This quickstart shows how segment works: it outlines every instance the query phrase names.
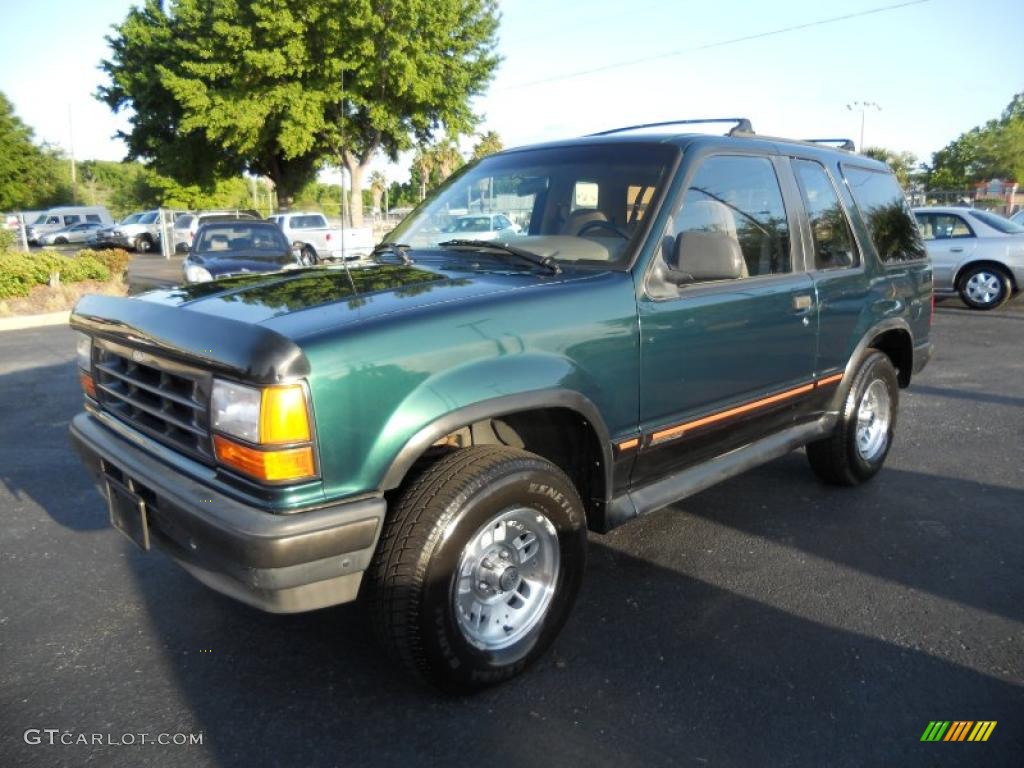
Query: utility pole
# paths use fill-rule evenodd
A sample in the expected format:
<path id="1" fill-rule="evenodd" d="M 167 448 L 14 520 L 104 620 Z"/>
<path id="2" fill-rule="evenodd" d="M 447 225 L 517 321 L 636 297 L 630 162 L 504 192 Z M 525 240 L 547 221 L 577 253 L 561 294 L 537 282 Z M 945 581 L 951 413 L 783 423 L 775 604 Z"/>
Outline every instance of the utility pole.
<path id="1" fill-rule="evenodd" d="M 68 107 L 69 139 L 70 155 L 70 163 L 72 190 L 72 203 L 77 205 L 77 177 L 75 156 L 73 134 L 72 106 L 69 102 Z"/>
<path id="2" fill-rule="evenodd" d="M 859 152 L 863 152 L 864 146 L 865 114 L 869 109 L 880 112 L 882 109 L 880 105 L 872 101 L 854 101 L 846 105 L 847 110 L 853 112 L 860 112 L 861 117 L 860 132 L 860 141 L 857 148 Z"/>

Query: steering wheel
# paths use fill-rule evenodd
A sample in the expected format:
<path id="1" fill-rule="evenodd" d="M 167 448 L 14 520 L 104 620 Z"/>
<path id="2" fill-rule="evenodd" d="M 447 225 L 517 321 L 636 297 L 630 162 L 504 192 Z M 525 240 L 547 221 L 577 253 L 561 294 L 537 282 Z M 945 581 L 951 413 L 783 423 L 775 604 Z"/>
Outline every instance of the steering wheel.
<path id="1" fill-rule="evenodd" d="M 577 233 L 577 237 L 582 237 L 588 231 L 594 229 L 607 229 L 625 240 L 629 240 L 632 236 L 610 222 L 599 220 L 595 220 L 586 223 L 581 227 Z"/>

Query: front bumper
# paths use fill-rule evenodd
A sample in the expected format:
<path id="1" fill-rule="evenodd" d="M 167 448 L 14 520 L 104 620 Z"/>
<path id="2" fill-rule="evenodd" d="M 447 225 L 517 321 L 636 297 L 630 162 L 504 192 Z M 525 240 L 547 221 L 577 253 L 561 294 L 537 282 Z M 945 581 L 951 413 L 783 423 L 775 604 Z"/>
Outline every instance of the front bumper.
<path id="1" fill-rule="evenodd" d="M 374 549 L 386 507 L 384 499 L 370 498 L 296 513 L 278 514 L 243 504 L 183 475 L 111 431 L 85 412 L 73 419 L 70 429 L 72 443 L 105 496 L 108 477 L 125 483 L 129 478 L 145 500 L 150 540 L 207 586 L 250 605 L 273 613 L 292 613 L 317 609 L 354 600 Z"/>

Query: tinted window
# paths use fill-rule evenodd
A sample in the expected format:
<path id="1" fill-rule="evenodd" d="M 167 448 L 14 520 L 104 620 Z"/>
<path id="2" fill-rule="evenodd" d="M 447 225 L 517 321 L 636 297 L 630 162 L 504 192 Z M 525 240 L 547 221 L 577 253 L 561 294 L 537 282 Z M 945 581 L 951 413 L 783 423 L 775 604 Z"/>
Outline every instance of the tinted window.
<path id="1" fill-rule="evenodd" d="M 1024 233 L 1024 227 L 1010 220 L 998 215 L 986 211 L 972 210 L 970 215 L 1000 232 L 1007 234 L 1020 234 Z"/>
<path id="2" fill-rule="evenodd" d="M 844 164 L 843 169 L 855 201 L 869 232 L 870 238 L 881 260 L 885 263 L 894 263 L 926 258 L 926 254 L 921 236 L 900 187 L 891 173 L 869 170 Z"/>
<path id="3" fill-rule="evenodd" d="M 94 214 L 90 214 L 86 216 L 86 221 L 90 222 L 99 223 L 101 220 L 99 216 Z"/>
<path id="4" fill-rule="evenodd" d="M 150 224 L 156 222 L 158 218 L 158 212 L 152 211 L 144 214 L 139 217 L 138 223 L 143 224 Z"/>
<path id="5" fill-rule="evenodd" d="M 179 216 L 174 223 L 175 228 L 183 229 L 191 227 L 196 217 L 188 214 Z"/>
<path id="6" fill-rule="evenodd" d="M 916 217 L 924 240 L 936 240 L 973 237 L 974 233 L 963 218 L 954 214 L 928 213 L 917 213 Z"/>
<path id="7" fill-rule="evenodd" d="M 855 266 L 858 261 L 851 228 L 834 187 L 824 167 L 817 162 L 805 160 L 793 160 L 793 166 L 811 227 L 814 250 L 814 269 L 829 269 Z"/>
<path id="8" fill-rule="evenodd" d="M 197 253 L 225 253 L 247 251 L 282 251 L 288 249 L 288 244 L 280 230 L 276 227 L 271 225 L 254 226 L 236 222 L 237 223 L 205 226 L 199 235 L 195 248 Z"/>
<path id="9" fill-rule="evenodd" d="M 46 220 L 46 224 L 60 224 L 61 220 L 59 216 L 51 216 Z"/>
<path id="10" fill-rule="evenodd" d="M 79 222 L 81 217 L 77 215 L 64 215 L 64 223 L 66 227 L 70 225 Z"/>
<path id="11" fill-rule="evenodd" d="M 716 235 L 738 245 L 744 261 L 741 277 L 785 273 L 791 270 L 789 226 L 779 184 L 773 165 L 766 157 L 719 156 L 710 158 L 701 165 L 689 186 L 673 226 L 673 234 L 675 238 L 686 232 L 700 232 Z M 680 269 L 686 271 L 686 264 L 679 264 Z"/>

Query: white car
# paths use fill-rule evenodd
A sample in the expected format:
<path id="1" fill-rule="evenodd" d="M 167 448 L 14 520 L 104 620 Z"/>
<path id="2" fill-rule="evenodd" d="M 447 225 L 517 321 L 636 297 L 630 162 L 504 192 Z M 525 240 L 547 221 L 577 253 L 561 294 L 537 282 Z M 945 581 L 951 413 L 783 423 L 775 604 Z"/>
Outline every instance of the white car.
<path id="1" fill-rule="evenodd" d="M 974 309 L 989 310 L 998 307 L 1024 286 L 1024 226 L 996 214 L 971 208 L 947 207 L 930 207 L 913 209 L 933 265 L 935 291 L 937 295 L 958 295 L 967 306 Z"/>
<path id="2" fill-rule="evenodd" d="M 520 226 L 512 222 L 505 214 L 497 213 L 483 214 L 469 214 L 456 217 L 442 230 L 447 239 L 497 240 L 518 234 L 522 231 Z"/>
<path id="3" fill-rule="evenodd" d="M 1024 226 L 1024 209 L 1019 210 L 1010 217 L 1010 220 L 1015 223 Z"/>
<path id="4" fill-rule="evenodd" d="M 94 236 L 103 225 L 97 222 L 87 222 L 74 225 L 39 236 L 36 241 L 42 246 L 55 245 L 60 245 L 72 243 L 84 243 Z"/>
<path id="5" fill-rule="evenodd" d="M 290 242 L 300 249 L 303 263 L 312 264 L 328 259 L 341 259 L 350 260 L 368 257 L 372 252 L 375 245 L 372 228 L 333 227 L 322 213 L 314 212 L 286 212 L 269 216 L 268 220 L 277 224 Z"/>

